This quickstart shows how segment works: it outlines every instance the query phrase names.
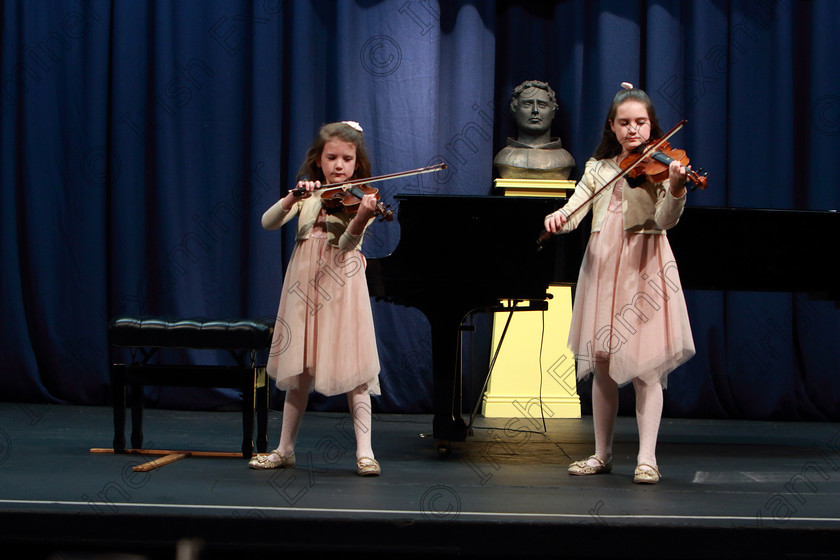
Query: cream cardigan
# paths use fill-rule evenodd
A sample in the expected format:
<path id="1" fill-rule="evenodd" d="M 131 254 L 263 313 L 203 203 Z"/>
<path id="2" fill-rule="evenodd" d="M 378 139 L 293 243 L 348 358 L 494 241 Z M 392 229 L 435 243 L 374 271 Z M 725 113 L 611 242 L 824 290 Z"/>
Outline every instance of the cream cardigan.
<path id="1" fill-rule="evenodd" d="M 295 202 L 290 210 L 284 210 L 281 204 L 282 200 L 277 202 L 263 214 L 261 223 L 264 229 L 271 230 L 280 228 L 294 217 L 299 216 L 297 228 L 296 240 L 300 241 L 308 238 L 322 208 L 321 199 L 317 192 L 308 198 Z M 361 234 L 355 235 L 348 232 L 348 227 L 355 214 L 349 214 L 345 212 L 339 212 L 334 214 L 328 214 L 326 221 L 328 243 L 344 251 L 360 250 L 364 236 L 364 232 L 374 219 L 369 220 Z"/>
<path id="2" fill-rule="evenodd" d="M 673 197 L 668 186 L 669 181 L 658 183 L 648 182 L 636 188 L 624 187 L 623 192 L 623 218 L 625 231 L 640 233 L 659 234 L 676 225 L 683 211 L 686 198 L 685 194 L 679 198 Z M 583 176 L 576 186 L 573 194 L 559 211 L 569 219 L 559 233 L 567 233 L 575 229 L 591 208 L 593 213 L 592 232 L 600 231 L 613 189 L 613 184 L 606 188 L 592 200 L 588 200 L 596 192 L 622 171 L 614 159 L 600 160 L 591 159 L 586 163 Z"/>

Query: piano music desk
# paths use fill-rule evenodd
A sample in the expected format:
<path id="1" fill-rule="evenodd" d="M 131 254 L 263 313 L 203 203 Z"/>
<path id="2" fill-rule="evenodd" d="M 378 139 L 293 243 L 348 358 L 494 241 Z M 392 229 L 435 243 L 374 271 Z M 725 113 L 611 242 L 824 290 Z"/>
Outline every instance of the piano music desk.
<path id="1" fill-rule="evenodd" d="M 574 354 L 566 346 L 571 321 L 572 305 L 571 287 L 552 283 L 547 291 L 553 296 L 548 302 L 548 310 L 543 312 L 535 311 L 514 312 L 500 351 L 496 358 L 482 402 L 482 414 L 486 417 L 539 418 L 581 418 L 580 400 L 577 392 Z M 495 191 L 506 196 L 554 197 L 568 198 L 574 190 L 575 180 L 516 179 L 500 178 L 494 181 Z M 495 353 L 508 318 L 507 313 L 497 313 L 494 318 L 491 360 Z"/>

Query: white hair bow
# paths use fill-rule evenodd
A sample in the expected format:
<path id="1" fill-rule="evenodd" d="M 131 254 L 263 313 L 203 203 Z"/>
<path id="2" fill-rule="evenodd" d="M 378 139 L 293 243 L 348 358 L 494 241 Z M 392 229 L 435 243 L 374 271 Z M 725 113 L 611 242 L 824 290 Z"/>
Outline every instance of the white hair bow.
<path id="1" fill-rule="evenodd" d="M 358 122 L 352 121 L 342 121 L 342 124 L 345 124 L 358 131 L 359 132 L 363 132 L 363 130 L 361 126 Z"/>

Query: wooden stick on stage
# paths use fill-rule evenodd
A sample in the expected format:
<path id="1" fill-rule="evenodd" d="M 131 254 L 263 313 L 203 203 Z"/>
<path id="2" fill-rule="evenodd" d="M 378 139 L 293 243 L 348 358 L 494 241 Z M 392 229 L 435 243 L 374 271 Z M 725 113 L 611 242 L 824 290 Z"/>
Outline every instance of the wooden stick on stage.
<path id="1" fill-rule="evenodd" d="M 157 459 L 133 467 L 133 471 L 138 472 L 146 472 L 190 456 L 189 452 L 184 453 L 177 453 L 169 454 Z"/>
<path id="2" fill-rule="evenodd" d="M 242 453 L 236 452 L 191 451 L 165 450 L 137 449 L 125 449 L 124 454 L 153 455 L 158 455 L 162 457 L 133 467 L 133 471 L 145 472 L 179 460 L 188 457 L 243 458 Z M 90 453 L 114 453 L 113 448 L 91 448 Z"/>
<path id="3" fill-rule="evenodd" d="M 121 453 L 130 454 L 155 455 L 165 455 L 181 453 L 187 453 L 195 457 L 230 457 L 243 458 L 242 452 L 225 452 L 203 451 L 175 450 L 130 449 L 126 449 Z M 114 453 L 113 448 L 91 448 L 90 453 Z"/>

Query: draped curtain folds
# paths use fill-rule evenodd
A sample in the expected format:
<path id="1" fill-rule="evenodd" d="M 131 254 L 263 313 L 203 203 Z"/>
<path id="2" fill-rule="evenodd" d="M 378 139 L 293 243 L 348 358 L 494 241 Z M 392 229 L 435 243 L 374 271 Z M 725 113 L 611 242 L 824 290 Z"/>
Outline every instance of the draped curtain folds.
<path id="1" fill-rule="evenodd" d="M 515 132 L 508 106 L 512 88 L 526 78 L 549 81 L 560 105 L 553 130 L 576 160 L 575 179 L 597 144 L 609 102 L 624 80 L 649 92 L 665 130 L 683 118 L 689 123 L 673 140 L 710 174 L 710 188 L 689 194 L 691 206 L 832 210 L 840 205 L 831 170 L 840 148 L 840 77 L 832 39 L 840 23 L 840 5 L 829 0 L 683 1 L 672 0 L 519 2 L 404 0 L 311 1 L 241 0 L 118 2 L 110 0 L 17 1 L 0 3 L 0 255 L 2 259 L 0 340 L 3 356 L 0 397 L 4 401 L 105 405 L 108 401 L 108 318 L 124 313 L 216 317 L 274 317 L 294 237 L 292 229 L 265 232 L 259 216 L 293 184 L 300 160 L 321 123 L 351 119 L 363 125 L 376 175 L 445 162 L 448 170 L 379 184 L 386 204 L 398 193 L 490 195 L 494 155 Z M 698 352 L 669 381 L 665 414 L 684 417 L 831 420 L 840 418 L 838 312 L 834 305 L 805 295 L 693 291 L 686 294 Z M 373 301 L 384 391 L 374 402 L 381 412 L 431 411 L 431 350 L 428 322 L 419 310 Z M 152 406 L 209 409 L 236 406 L 239 396 L 230 390 L 164 388 L 147 390 Z M 467 340 L 465 357 L 467 392 L 474 401 L 490 358 L 483 327 Z M 368 258 L 386 257 L 397 246 L 401 232 L 397 221 L 372 225 L 364 248 Z M 184 350 L 176 359 L 225 362 L 229 357 Z M 313 408 L 346 408 L 343 399 L 314 399 Z M 431 264 L 437 251 L 470 250 L 454 238 L 452 247 L 429 247 Z M 581 387 L 586 412 L 588 386 Z"/>

